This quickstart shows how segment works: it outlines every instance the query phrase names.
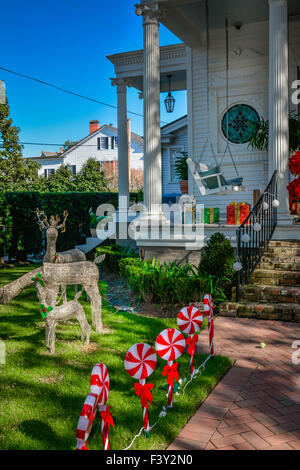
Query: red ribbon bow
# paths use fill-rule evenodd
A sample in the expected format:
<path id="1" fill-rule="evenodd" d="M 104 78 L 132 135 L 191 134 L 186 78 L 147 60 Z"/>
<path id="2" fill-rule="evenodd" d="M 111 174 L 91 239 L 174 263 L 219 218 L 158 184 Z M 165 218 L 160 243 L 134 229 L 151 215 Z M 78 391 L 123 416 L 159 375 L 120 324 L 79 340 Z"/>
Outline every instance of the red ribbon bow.
<path id="1" fill-rule="evenodd" d="M 148 409 L 148 402 L 149 402 L 151 406 L 152 402 L 152 396 L 151 391 L 153 387 L 153 383 L 147 384 L 134 383 L 134 388 L 136 395 L 141 397 L 141 403 L 142 407 L 144 407 Z"/>
<path id="2" fill-rule="evenodd" d="M 108 435 L 110 439 L 110 427 L 111 425 L 114 430 L 114 425 L 112 416 L 110 412 L 110 409 L 113 407 L 111 406 L 107 406 L 106 410 L 100 412 L 101 419 L 104 421 L 104 425 L 107 425 Z"/>
<path id="3" fill-rule="evenodd" d="M 165 376 L 167 375 L 167 379 L 168 385 L 174 388 L 174 378 L 177 382 L 179 378 L 178 367 L 178 363 L 174 363 L 171 365 L 166 365 L 163 369 L 162 375 Z"/>
<path id="4" fill-rule="evenodd" d="M 195 353 L 195 344 L 198 340 L 198 335 L 196 334 L 192 337 L 189 336 L 186 340 L 186 344 L 188 347 L 188 351 L 187 351 L 189 355 L 193 356 Z"/>

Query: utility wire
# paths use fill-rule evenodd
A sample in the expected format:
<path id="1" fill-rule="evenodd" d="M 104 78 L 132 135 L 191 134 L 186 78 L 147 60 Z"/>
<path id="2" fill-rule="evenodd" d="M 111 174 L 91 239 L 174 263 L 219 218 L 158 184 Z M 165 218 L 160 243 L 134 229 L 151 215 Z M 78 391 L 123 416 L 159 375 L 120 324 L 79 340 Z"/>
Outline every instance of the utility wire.
<path id="1" fill-rule="evenodd" d="M 0 65 L 0 69 L 12 74 L 28 79 L 53 88 L 57 89 L 61 91 L 81 98 L 115 109 L 117 109 L 116 105 L 109 104 L 87 96 L 79 94 L 79 93 L 68 90 L 51 83 L 47 82 L 41 80 L 28 75 L 23 74 L 6 68 L 1 66 Z M 127 109 L 127 113 L 130 114 L 140 117 L 144 117 L 143 114 L 138 113 L 128 110 Z M 164 121 L 161 121 L 161 123 L 166 124 L 168 124 Z"/>

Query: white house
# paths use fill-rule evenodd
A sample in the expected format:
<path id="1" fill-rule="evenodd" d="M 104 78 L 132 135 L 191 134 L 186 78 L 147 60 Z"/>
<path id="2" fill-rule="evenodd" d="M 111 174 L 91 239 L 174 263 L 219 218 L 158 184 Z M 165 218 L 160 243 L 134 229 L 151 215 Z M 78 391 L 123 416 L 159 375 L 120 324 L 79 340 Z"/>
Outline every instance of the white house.
<path id="1" fill-rule="evenodd" d="M 62 164 L 67 165 L 74 174 L 78 173 L 89 158 L 93 158 L 101 162 L 103 169 L 111 175 L 118 172 L 118 129 L 110 125 L 100 125 L 99 121 L 94 120 L 89 122 L 89 134 L 68 150 L 58 153 L 54 153 L 42 151 L 40 157 L 33 157 L 32 159 L 40 164 L 39 174 L 47 177 L 58 169 Z M 131 136 L 129 146 L 131 151 L 126 155 L 129 162 L 131 172 L 131 176 L 143 180 L 143 138 L 132 132 L 127 134 Z M 126 123 L 129 130 L 130 128 L 130 119 Z"/>
<path id="2" fill-rule="evenodd" d="M 148 210 L 148 219 L 160 219 L 162 198 L 167 186 L 177 192 L 177 184 L 170 173 L 170 148 L 165 150 L 164 136 L 160 132 L 160 94 L 168 92 L 169 83 L 168 78 L 171 74 L 171 90 L 175 97 L 177 90 L 187 90 L 187 150 L 192 161 L 213 167 L 218 163 L 222 174 L 227 181 L 237 176 L 236 171 L 243 180 L 242 186 L 233 185 L 221 192 L 203 191 L 203 181 L 195 180 L 200 168 L 193 174 L 189 172 L 189 194 L 208 207 L 220 207 L 222 222 L 217 227 L 205 226 L 205 233 L 210 234 L 214 231 L 221 231 L 235 241 L 237 226 L 228 226 L 224 223 L 227 205 L 231 202 L 248 202 L 253 207 L 253 190 L 260 190 L 262 194 L 276 169 L 279 175 L 276 180 L 277 195 L 280 205 L 277 210 L 276 228 L 273 238 L 282 239 L 299 239 L 299 227 L 294 224 L 289 212 L 288 192 L 286 188 L 290 178 L 288 167 L 289 147 L 288 112 L 297 108 L 291 99 L 294 81 L 299 79 L 300 61 L 300 2 L 296 0 L 178 0 L 141 0 L 140 4 L 135 5 L 137 15 L 141 17 L 143 25 L 144 49 L 137 51 L 120 53 L 107 57 L 114 65 L 116 78 L 112 82 L 117 86 L 118 100 L 118 128 L 123 130 L 119 142 L 119 159 L 126 167 L 126 90 L 128 86 L 136 88 L 144 100 L 144 197 Z M 248 147 L 249 122 L 258 120 L 261 115 L 270 121 L 268 152 L 254 151 Z M 168 46 L 159 47 L 159 26 L 161 22 L 183 42 Z M 180 247 L 180 241 L 163 241 L 158 235 L 156 240 L 145 239 L 138 241 L 138 245 L 145 249 L 164 246 Z M 128 184 L 124 176 L 119 187 L 119 195 L 127 195 Z M 165 173 L 160 170 L 163 164 L 169 166 Z"/>

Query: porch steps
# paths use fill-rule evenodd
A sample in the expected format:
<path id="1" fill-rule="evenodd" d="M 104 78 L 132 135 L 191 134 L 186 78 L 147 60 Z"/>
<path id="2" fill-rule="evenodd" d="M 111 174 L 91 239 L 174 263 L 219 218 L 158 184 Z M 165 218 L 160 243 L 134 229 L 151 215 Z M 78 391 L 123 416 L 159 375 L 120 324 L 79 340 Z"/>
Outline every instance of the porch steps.
<path id="1" fill-rule="evenodd" d="M 227 302 L 219 306 L 219 314 L 225 316 L 232 316 L 263 319 L 300 322 L 300 241 L 296 240 L 292 241 L 271 241 L 267 250 L 264 254 L 258 267 L 256 268 L 247 284 L 242 289 L 239 303 L 234 302 Z M 233 300 L 235 297 L 235 289 L 233 289 Z"/>
<path id="2" fill-rule="evenodd" d="M 90 237 L 86 238 L 86 243 L 81 245 L 76 245 L 75 248 L 80 250 L 86 254 L 88 253 L 99 245 L 104 241 L 104 239 L 100 239 L 97 237 Z"/>

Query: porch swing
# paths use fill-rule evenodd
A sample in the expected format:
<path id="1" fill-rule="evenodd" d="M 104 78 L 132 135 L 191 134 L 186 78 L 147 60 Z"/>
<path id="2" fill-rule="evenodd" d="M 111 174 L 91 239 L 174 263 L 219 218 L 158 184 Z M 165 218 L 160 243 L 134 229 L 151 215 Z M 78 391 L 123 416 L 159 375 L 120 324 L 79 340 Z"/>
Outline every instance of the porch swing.
<path id="1" fill-rule="evenodd" d="M 218 164 L 212 143 L 208 137 L 205 143 L 198 161 L 194 161 L 190 158 L 187 159 L 187 163 L 202 196 L 217 194 L 231 194 L 235 192 L 247 191 L 249 188 L 242 186 L 243 178 L 240 176 L 231 151 L 228 141 L 227 141 L 221 161 Z M 208 117 L 210 114 L 209 91 L 209 29 L 208 0 L 206 0 L 206 58 L 207 80 L 207 103 Z M 221 169 L 222 164 L 227 152 L 229 155 L 236 173 L 236 177 L 228 180 L 224 176 Z M 229 57 L 228 36 L 228 21 L 227 18 L 225 22 L 226 30 L 226 91 L 227 111 L 228 109 L 229 99 L 228 88 Z M 214 161 L 214 166 L 212 167 L 200 162 L 209 143 Z M 226 118 L 227 134 L 228 137 L 228 115 Z"/>

